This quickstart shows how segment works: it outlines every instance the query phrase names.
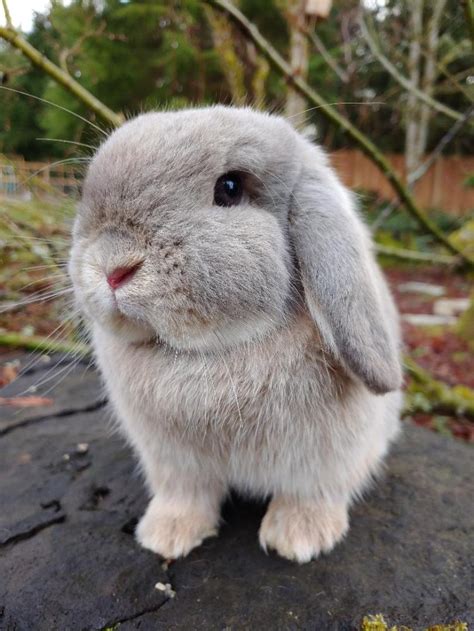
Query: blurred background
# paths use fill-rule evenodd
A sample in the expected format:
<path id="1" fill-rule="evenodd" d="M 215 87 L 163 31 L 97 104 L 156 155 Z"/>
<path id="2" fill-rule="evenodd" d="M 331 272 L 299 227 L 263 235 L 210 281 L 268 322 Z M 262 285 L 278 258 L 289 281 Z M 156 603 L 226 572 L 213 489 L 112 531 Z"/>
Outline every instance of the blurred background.
<path id="1" fill-rule="evenodd" d="M 15 377 L 14 348 L 84 353 L 77 322 L 71 316 L 66 264 L 71 220 L 88 159 L 107 131 L 125 119 L 144 111 L 221 103 L 255 107 L 287 116 L 295 126 L 324 146 L 344 182 L 358 193 L 361 208 L 376 240 L 379 255 L 401 311 L 406 346 L 407 388 L 406 417 L 428 427 L 474 442 L 474 308 L 471 295 L 474 249 L 474 10 L 471 0 L 239 0 L 229 1 L 67 0 L 2 0 L 0 23 L 0 349 L 8 369 L 0 373 L 0 386 Z M 401 185 L 393 187 L 393 173 Z"/>

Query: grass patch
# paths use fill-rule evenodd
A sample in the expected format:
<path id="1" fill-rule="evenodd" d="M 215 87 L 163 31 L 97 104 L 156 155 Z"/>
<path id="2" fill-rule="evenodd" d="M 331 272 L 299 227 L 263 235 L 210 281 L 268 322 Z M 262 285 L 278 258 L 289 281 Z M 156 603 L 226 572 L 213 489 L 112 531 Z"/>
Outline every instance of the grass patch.
<path id="1" fill-rule="evenodd" d="M 11 332 L 26 335 L 48 335 L 60 327 L 60 336 L 68 339 L 73 333 L 74 327 L 66 322 L 67 314 L 64 299 L 53 299 L 53 294 L 64 289 L 69 283 L 66 271 L 66 265 L 70 240 L 69 236 L 74 214 L 74 202 L 64 197 L 51 200 L 35 199 L 30 200 L 0 199 L 0 333 Z"/>

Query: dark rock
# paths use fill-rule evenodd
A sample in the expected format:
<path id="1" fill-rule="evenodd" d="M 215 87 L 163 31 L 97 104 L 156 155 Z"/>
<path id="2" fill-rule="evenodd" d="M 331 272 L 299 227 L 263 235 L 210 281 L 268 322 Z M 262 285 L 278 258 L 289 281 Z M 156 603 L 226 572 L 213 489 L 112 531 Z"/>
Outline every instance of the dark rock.
<path id="1" fill-rule="evenodd" d="M 59 501 L 53 501 L 41 506 L 45 510 L 39 511 L 24 519 L 13 523 L 10 528 L 4 526 L 0 534 L 0 546 L 32 537 L 44 528 L 64 521 L 65 515 L 60 506 Z"/>
<path id="2" fill-rule="evenodd" d="M 406 624 L 414 629 L 461 620 L 474 625 L 473 591 L 474 519 L 472 450 L 464 444 L 409 426 L 389 459 L 387 473 L 362 503 L 357 504 L 351 512 L 352 527 L 346 540 L 328 555 L 301 567 L 259 549 L 256 533 L 266 506 L 232 497 L 223 510 L 224 523 L 218 538 L 210 539 L 188 556 L 164 569 L 158 557 L 137 547 L 132 536 L 138 518 L 146 506 L 145 492 L 132 455 L 120 439 L 109 432 L 108 414 L 101 410 L 71 413 L 68 417 L 57 416 L 72 403 L 63 393 L 75 391 L 77 404 L 92 400 L 98 391 L 96 375 L 91 370 L 80 384 L 72 374 L 51 394 L 59 403 L 53 416 L 37 410 L 34 423 L 17 427 L 0 438 L 0 607 L 0 628 L 11 630 L 102 629 L 120 624 L 120 630 L 216 629 L 304 629 L 320 631 L 359 630 L 363 615 L 382 613 L 390 624 Z M 154 588 L 158 582 L 171 584 L 176 596 Z"/>

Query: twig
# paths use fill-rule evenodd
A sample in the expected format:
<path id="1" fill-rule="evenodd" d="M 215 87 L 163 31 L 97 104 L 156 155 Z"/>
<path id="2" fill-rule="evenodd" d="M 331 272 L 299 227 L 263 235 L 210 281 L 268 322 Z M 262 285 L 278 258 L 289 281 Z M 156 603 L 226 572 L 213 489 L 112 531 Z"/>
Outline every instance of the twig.
<path id="1" fill-rule="evenodd" d="M 464 119 L 462 114 L 438 101 L 425 92 L 417 88 L 410 80 L 403 76 L 389 60 L 385 56 L 379 48 L 369 31 L 363 18 L 361 16 L 359 23 L 362 33 L 373 55 L 387 71 L 403 88 L 411 93 L 418 99 L 439 112 L 454 120 L 458 121 Z"/>
<path id="2" fill-rule="evenodd" d="M 255 44 L 278 72 L 314 105 L 319 109 L 320 113 L 339 128 L 345 131 L 375 164 L 386 177 L 409 213 L 430 233 L 452 253 L 461 257 L 469 268 L 474 266 L 474 261 L 461 251 L 417 206 L 411 194 L 404 185 L 401 179 L 393 169 L 389 162 L 368 137 L 353 125 L 332 106 L 315 90 L 299 77 L 292 74 L 290 66 L 267 40 L 261 34 L 255 25 L 251 22 L 233 5 L 227 0 L 203 0 L 208 4 L 226 13 L 249 38 L 253 40 Z"/>
<path id="3" fill-rule="evenodd" d="M 446 83 L 452 84 L 453 89 L 450 91 L 443 87 L 443 83 L 438 83 L 435 87 L 438 94 L 442 93 L 445 94 L 454 94 L 461 93 L 469 102 L 474 103 L 474 99 L 470 91 L 463 86 L 462 81 L 472 74 L 472 67 L 462 70 L 455 74 L 452 74 L 448 71 L 445 62 L 435 61 L 438 72 L 446 78 Z M 423 56 L 426 56 L 426 52 L 422 47 L 421 51 Z"/>
<path id="4" fill-rule="evenodd" d="M 379 229 L 383 224 L 391 215 L 395 210 L 399 208 L 399 204 L 398 200 L 394 201 L 388 203 L 380 212 L 376 218 L 372 223 L 370 227 L 372 234 L 376 234 Z"/>
<path id="5" fill-rule="evenodd" d="M 90 109 L 98 115 L 105 122 L 114 127 L 120 126 L 125 120 L 122 114 L 119 114 L 111 110 L 67 73 L 42 54 L 28 42 L 14 29 L 0 26 L 0 37 L 6 40 L 13 46 L 22 52 L 31 62 L 34 65 L 47 74 L 70 92 Z"/>
<path id="6" fill-rule="evenodd" d="M 38 336 L 29 336 L 18 333 L 4 333 L 0 335 L 0 346 L 15 348 L 21 348 L 27 350 L 46 352 L 52 353 L 55 352 L 64 353 L 79 356 L 84 358 L 91 355 L 91 350 L 86 344 L 56 341 Z"/>
<path id="7" fill-rule="evenodd" d="M 0 64 L 1 83 L 5 84 L 10 78 L 17 76 L 21 76 L 26 73 L 30 70 L 29 63 L 28 65 L 11 68 L 1 65 Z"/>
<path id="8" fill-rule="evenodd" d="M 59 66 L 67 73 L 71 75 L 68 64 L 69 58 L 73 57 L 79 53 L 84 42 L 91 38 L 100 36 L 104 31 L 106 27 L 106 22 L 102 21 L 100 25 L 94 30 L 85 30 L 79 38 L 77 39 L 72 47 L 60 50 L 59 55 Z M 87 25 L 90 26 L 93 17 L 91 13 L 87 21 Z"/>
<path id="9" fill-rule="evenodd" d="M 349 76 L 347 72 L 341 68 L 333 58 L 331 54 L 328 50 L 319 36 L 315 32 L 306 30 L 305 34 L 310 40 L 316 49 L 320 54 L 326 63 L 341 80 L 344 84 L 349 82 Z"/>
<path id="10" fill-rule="evenodd" d="M 465 12 L 471 38 L 472 47 L 474 48 L 474 0 L 464 0 Z"/>
<path id="11" fill-rule="evenodd" d="M 454 138 L 464 125 L 474 114 L 474 105 L 471 105 L 460 120 L 456 121 L 452 127 L 448 131 L 441 139 L 428 158 L 414 171 L 407 176 L 407 181 L 410 186 L 414 185 L 421 177 L 423 177 L 439 156 L 448 143 Z"/>
<path id="12" fill-rule="evenodd" d="M 13 25 L 10 12 L 8 7 L 7 0 L 2 0 L 3 11 L 4 11 L 6 23 L 8 28 L 13 28 Z"/>
<path id="13" fill-rule="evenodd" d="M 440 155 L 446 146 L 457 134 L 461 129 L 465 121 L 469 119 L 474 113 L 474 104 L 465 113 L 462 120 L 456 122 L 441 139 L 428 158 L 414 171 L 407 176 L 407 182 L 409 186 L 414 186 L 418 180 L 422 178 Z M 382 210 L 371 226 L 372 233 L 375 233 L 391 214 L 399 207 L 399 203 L 395 202 L 391 202 Z"/>
<path id="14" fill-rule="evenodd" d="M 387 246 L 377 243 L 375 247 L 377 254 L 395 259 L 417 263 L 428 263 L 434 265 L 445 265 L 455 267 L 459 266 L 461 262 L 458 257 L 453 256 L 428 253 Z"/>

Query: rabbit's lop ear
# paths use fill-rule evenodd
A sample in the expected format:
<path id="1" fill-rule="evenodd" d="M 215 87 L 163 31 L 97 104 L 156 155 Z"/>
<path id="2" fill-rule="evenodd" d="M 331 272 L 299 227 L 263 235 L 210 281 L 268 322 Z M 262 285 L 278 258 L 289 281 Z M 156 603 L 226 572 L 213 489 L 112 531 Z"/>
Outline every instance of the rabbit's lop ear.
<path id="1" fill-rule="evenodd" d="M 365 229 L 355 210 L 351 195 L 342 185 L 326 161 L 324 154 L 315 147 L 307 148 L 307 159 L 293 193 L 292 206 L 290 210 L 290 235 L 299 265 L 306 302 L 327 350 L 363 381 L 369 389 L 376 393 L 385 393 L 399 388 L 401 384 L 401 369 L 398 351 L 396 316 L 390 296 L 373 257 L 370 241 Z"/>

